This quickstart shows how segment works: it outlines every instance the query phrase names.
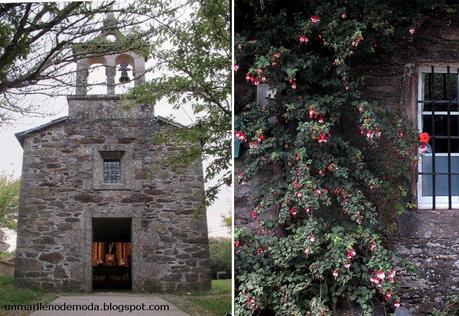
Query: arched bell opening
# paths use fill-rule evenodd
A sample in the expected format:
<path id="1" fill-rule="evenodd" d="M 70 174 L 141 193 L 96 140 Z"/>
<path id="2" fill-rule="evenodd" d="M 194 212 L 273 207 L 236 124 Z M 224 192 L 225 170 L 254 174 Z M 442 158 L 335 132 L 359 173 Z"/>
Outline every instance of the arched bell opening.
<path id="1" fill-rule="evenodd" d="M 121 54 L 115 58 L 115 62 L 116 66 L 115 67 L 116 71 L 115 76 L 115 94 L 123 94 L 128 93 L 129 89 L 134 88 L 135 84 L 135 66 L 134 58 L 127 54 Z"/>
<path id="2" fill-rule="evenodd" d="M 97 59 L 89 65 L 88 69 L 87 86 L 87 94 L 92 95 L 107 94 L 107 81 L 105 61 L 102 59 Z"/>

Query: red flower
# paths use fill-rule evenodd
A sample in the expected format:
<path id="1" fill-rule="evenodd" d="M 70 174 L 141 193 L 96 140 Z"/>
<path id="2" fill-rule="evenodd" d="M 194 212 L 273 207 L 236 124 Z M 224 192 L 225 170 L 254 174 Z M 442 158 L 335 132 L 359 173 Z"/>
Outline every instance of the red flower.
<path id="1" fill-rule="evenodd" d="M 394 302 L 394 307 L 396 308 L 400 307 L 400 303 L 397 301 Z"/>
<path id="2" fill-rule="evenodd" d="M 328 142 L 329 137 L 330 136 L 322 132 L 319 134 L 318 141 L 319 143 Z"/>
<path id="3" fill-rule="evenodd" d="M 253 210 L 255 211 L 251 211 L 250 216 L 251 218 L 256 219 L 257 217 L 257 211 Z"/>
<path id="4" fill-rule="evenodd" d="M 318 23 L 320 21 L 320 17 L 317 15 L 312 15 L 310 18 L 311 22 L 314 24 Z"/>
<path id="5" fill-rule="evenodd" d="M 409 30 L 410 35 L 413 35 L 415 32 L 415 28 L 414 27 L 410 27 Z"/>
<path id="6" fill-rule="evenodd" d="M 387 291 L 385 295 L 385 300 L 388 301 L 389 301 L 392 295 L 390 291 Z"/>
<path id="7" fill-rule="evenodd" d="M 428 143 L 430 139 L 430 135 L 426 132 L 419 134 L 419 140 L 422 144 L 426 144 Z"/>
<path id="8" fill-rule="evenodd" d="M 296 89 L 297 87 L 296 80 L 294 78 L 290 78 L 289 81 L 291 85 L 291 87 L 292 89 Z"/>
<path id="9" fill-rule="evenodd" d="M 297 208 L 293 207 L 290 209 L 290 212 L 291 216 L 295 217 L 297 214 Z"/>
<path id="10" fill-rule="evenodd" d="M 356 255 L 356 253 L 354 249 L 352 248 L 348 250 L 346 255 L 347 259 L 350 259 Z"/>
<path id="11" fill-rule="evenodd" d="M 234 246 L 237 248 L 240 247 L 240 240 L 239 242 L 238 240 L 234 242 Z"/>
<path id="12" fill-rule="evenodd" d="M 309 40 L 307 36 L 305 35 L 300 35 L 299 38 L 300 43 L 307 43 Z"/>
<path id="13" fill-rule="evenodd" d="M 239 140 L 243 142 L 246 141 L 246 134 L 242 131 L 237 131 L 235 134 L 235 135 Z"/>

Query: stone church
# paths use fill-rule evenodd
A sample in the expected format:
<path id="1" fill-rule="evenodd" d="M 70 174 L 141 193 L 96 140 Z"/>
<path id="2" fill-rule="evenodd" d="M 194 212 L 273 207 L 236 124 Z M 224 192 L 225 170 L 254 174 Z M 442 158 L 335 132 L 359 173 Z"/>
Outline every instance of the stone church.
<path id="1" fill-rule="evenodd" d="M 206 214 L 202 203 L 204 188 L 202 160 L 176 171 L 163 161 L 178 152 L 179 148 L 175 143 L 154 144 L 151 137 L 169 128 L 182 128 L 178 124 L 154 115 L 153 106 L 136 106 L 130 109 L 125 108 L 120 94 L 115 94 L 118 84 L 133 82 L 136 87 L 144 82 L 145 59 L 141 54 L 131 51 L 123 53 L 77 60 L 76 94 L 68 96 L 69 115 L 46 124 L 15 134 L 23 149 L 22 183 L 18 221 L 15 279 L 19 285 L 53 289 L 83 290 L 104 289 L 121 289 L 137 291 L 205 290 L 210 287 L 210 276 Z M 106 71 L 106 94 L 88 94 L 88 69 L 95 64 L 100 64 Z M 122 35 L 114 27 L 99 36 L 118 40 Z M 117 23 L 109 16 L 109 26 Z M 114 80 L 120 72 L 119 80 Z"/>

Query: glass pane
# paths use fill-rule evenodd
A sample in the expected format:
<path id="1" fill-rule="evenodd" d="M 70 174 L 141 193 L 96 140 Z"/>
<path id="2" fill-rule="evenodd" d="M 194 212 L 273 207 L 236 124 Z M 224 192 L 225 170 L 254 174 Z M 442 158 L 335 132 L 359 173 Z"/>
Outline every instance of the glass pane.
<path id="1" fill-rule="evenodd" d="M 448 121 L 447 115 L 435 115 L 435 136 L 448 136 L 448 131 L 447 129 L 448 125 Z M 450 122 L 451 136 L 459 136 L 459 116 L 455 115 L 450 115 Z M 432 115 L 423 115 L 423 132 L 429 133 L 429 135 L 433 135 L 432 128 Z"/>
<path id="2" fill-rule="evenodd" d="M 435 172 L 439 172 L 439 173 L 448 171 L 447 156 L 436 156 L 435 159 Z M 426 155 L 422 157 L 422 172 L 425 173 L 431 173 L 432 171 L 432 157 Z M 451 156 L 451 172 L 454 173 L 459 173 L 459 156 Z"/>
<path id="3" fill-rule="evenodd" d="M 454 73 L 450 73 L 449 75 L 445 73 L 433 73 L 435 74 L 427 73 L 423 73 L 424 83 L 424 100 L 456 100 L 458 91 L 458 83 L 457 79 L 458 75 Z M 430 85 L 432 82 L 432 88 L 430 91 Z"/>
<path id="4" fill-rule="evenodd" d="M 104 160 L 104 166 L 103 164 L 104 170 L 104 182 L 107 183 L 117 183 L 121 182 L 121 171 L 120 160 Z"/>
<path id="5" fill-rule="evenodd" d="M 422 178 L 422 196 L 432 196 L 432 176 L 430 175 L 423 175 Z"/>
<path id="6" fill-rule="evenodd" d="M 447 175 L 438 175 L 436 176 L 435 177 L 435 186 L 436 190 L 435 195 L 438 196 L 448 196 L 448 179 Z M 422 195 L 425 196 L 432 196 L 432 176 L 428 175 L 429 176 L 423 176 L 422 187 Z"/>

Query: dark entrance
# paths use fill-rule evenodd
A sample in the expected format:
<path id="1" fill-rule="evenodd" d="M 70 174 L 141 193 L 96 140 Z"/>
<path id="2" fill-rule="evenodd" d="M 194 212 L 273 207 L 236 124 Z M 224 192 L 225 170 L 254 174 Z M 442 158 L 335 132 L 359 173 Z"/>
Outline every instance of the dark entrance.
<path id="1" fill-rule="evenodd" d="M 94 290 L 101 289 L 132 289 L 131 266 L 131 218 L 92 218 L 93 235 L 92 254 L 92 285 Z"/>

